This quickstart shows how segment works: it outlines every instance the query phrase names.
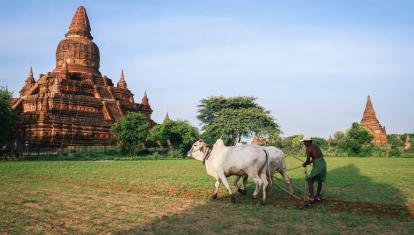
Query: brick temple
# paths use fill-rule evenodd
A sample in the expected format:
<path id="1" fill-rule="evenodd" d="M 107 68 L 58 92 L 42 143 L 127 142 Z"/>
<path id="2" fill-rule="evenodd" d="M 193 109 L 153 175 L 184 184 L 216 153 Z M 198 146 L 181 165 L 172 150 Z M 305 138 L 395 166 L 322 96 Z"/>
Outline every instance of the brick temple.
<path id="1" fill-rule="evenodd" d="M 58 146 L 93 145 L 103 145 L 110 144 L 111 140 L 110 126 L 129 112 L 139 111 L 147 118 L 150 127 L 155 124 L 151 119 L 152 110 L 145 91 L 141 103 L 135 103 L 133 93 L 128 89 L 123 70 L 121 72 L 119 80 L 115 86 L 112 80 L 100 72 L 100 55 L 99 48 L 92 40 L 90 24 L 85 8 L 80 5 L 74 15 L 64 39 L 59 42 L 56 51 L 56 68 L 46 74 L 41 74 L 36 82 L 31 67 L 27 78 L 18 98 L 14 100 L 12 105 L 19 118 L 14 132 L 16 141 L 24 143 Z"/>
<path id="2" fill-rule="evenodd" d="M 373 145 L 383 145 L 387 143 L 386 131 L 385 127 L 381 126 L 381 125 L 376 116 L 376 114 L 373 107 L 370 96 L 368 96 L 366 105 L 362 120 L 361 120 L 360 124 L 364 127 L 371 131 L 374 137 L 372 141 Z"/>

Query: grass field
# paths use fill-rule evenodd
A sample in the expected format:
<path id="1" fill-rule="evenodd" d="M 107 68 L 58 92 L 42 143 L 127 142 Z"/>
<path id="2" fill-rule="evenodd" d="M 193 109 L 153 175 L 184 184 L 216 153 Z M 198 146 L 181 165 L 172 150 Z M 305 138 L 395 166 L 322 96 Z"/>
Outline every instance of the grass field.
<path id="1" fill-rule="evenodd" d="M 249 182 L 249 192 L 247 196 L 237 195 L 235 204 L 231 204 L 228 196 L 222 187 L 218 201 L 209 199 L 215 186 L 213 178 L 207 176 L 201 163 L 193 160 L 94 161 L 0 161 L 0 233 L 104 233 L 108 232 L 121 233 L 169 234 L 208 233 L 273 234 L 326 233 L 330 234 L 349 233 L 414 234 L 414 159 L 342 158 L 327 158 L 329 172 L 328 180 L 323 193 L 325 201 L 303 210 L 295 209 L 295 203 L 287 195 L 275 187 L 266 207 L 251 199 L 253 184 Z M 295 184 L 302 187 L 304 178 L 303 171 L 299 169 L 290 172 Z M 288 168 L 300 165 L 298 160 L 288 158 Z"/>

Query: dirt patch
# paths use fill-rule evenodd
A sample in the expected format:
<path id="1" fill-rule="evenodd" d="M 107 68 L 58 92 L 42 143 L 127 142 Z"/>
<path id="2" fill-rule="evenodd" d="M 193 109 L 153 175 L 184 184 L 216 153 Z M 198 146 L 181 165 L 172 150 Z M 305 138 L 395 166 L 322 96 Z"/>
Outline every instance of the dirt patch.
<path id="1" fill-rule="evenodd" d="M 390 217 L 401 216 L 401 215 L 410 217 L 410 218 L 414 219 L 414 205 L 410 204 L 406 206 L 393 205 L 381 204 L 377 204 L 364 202 L 354 202 L 337 200 L 329 199 L 325 199 L 320 203 L 324 205 L 328 205 L 331 211 L 336 212 L 345 212 L 354 213 L 356 212 L 369 214 L 378 217 Z"/>
<path id="2" fill-rule="evenodd" d="M 379 217 L 388 217 L 407 216 L 414 219 L 414 204 L 410 204 L 406 206 L 382 204 L 363 202 L 357 202 L 329 199 L 325 199 L 321 202 L 313 206 L 324 205 L 328 206 L 329 210 L 333 212 L 361 213 Z M 161 191 L 159 188 L 139 187 L 128 187 L 112 186 L 110 190 L 118 192 L 122 191 L 130 193 L 136 193 L 151 196 L 161 196 L 182 198 L 189 199 L 207 199 L 211 195 L 211 191 L 196 190 L 185 188 L 186 189 L 171 187 L 164 187 Z M 295 200 L 288 198 L 277 198 L 277 200 L 268 199 L 268 204 L 277 207 L 290 207 L 295 206 Z M 223 197 L 218 201 L 227 201 L 228 194 Z M 239 203 L 247 203 L 246 199 L 242 199 Z M 252 200 L 248 203 L 256 204 L 257 200 Z"/>

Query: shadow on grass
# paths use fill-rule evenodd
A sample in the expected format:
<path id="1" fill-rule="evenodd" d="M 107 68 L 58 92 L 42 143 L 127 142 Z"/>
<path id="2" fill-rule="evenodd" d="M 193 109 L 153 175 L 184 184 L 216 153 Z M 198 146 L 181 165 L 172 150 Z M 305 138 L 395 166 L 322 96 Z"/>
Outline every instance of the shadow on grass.
<path id="1" fill-rule="evenodd" d="M 329 186 L 325 188 L 325 200 L 301 211 L 295 208 L 295 202 L 283 192 L 274 188 L 266 206 L 259 205 L 257 201 L 252 200 L 251 195 L 255 185 L 249 184 L 249 192 L 247 196 L 237 195 L 237 204 L 231 204 L 228 195 L 222 193 L 218 200 L 207 200 L 196 204 L 193 208 L 174 214 L 160 217 L 146 224 L 140 225 L 127 230 L 116 232 L 122 234 L 126 233 L 184 234 L 273 234 L 302 233 L 306 232 L 317 233 L 344 233 L 356 231 L 370 233 L 404 233 L 411 234 L 414 230 L 414 222 L 411 208 L 406 203 L 399 190 L 391 185 L 373 182 L 369 177 L 361 175 L 357 167 L 352 164 L 329 171 L 329 180 L 334 187 Z M 303 179 L 295 179 L 296 185 L 303 185 Z M 214 187 L 214 181 L 212 180 L 212 192 Z"/>

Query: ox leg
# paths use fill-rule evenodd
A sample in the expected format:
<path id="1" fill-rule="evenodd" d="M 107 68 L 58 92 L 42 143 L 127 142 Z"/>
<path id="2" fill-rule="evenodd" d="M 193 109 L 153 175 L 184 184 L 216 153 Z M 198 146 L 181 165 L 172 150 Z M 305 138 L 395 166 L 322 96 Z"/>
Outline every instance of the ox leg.
<path id="1" fill-rule="evenodd" d="M 294 191 L 292 185 L 292 181 L 287 172 L 288 171 L 281 171 L 280 173 L 283 177 L 285 181 L 288 185 L 290 193 L 292 193 L 293 195 Z"/>
<path id="2" fill-rule="evenodd" d="M 243 193 L 246 194 L 247 194 L 247 189 L 248 175 L 244 175 L 246 176 L 243 176 Z"/>
<path id="3" fill-rule="evenodd" d="M 267 173 L 265 172 L 260 175 L 260 179 L 262 180 L 262 190 L 263 194 L 262 196 L 262 200 L 261 204 L 264 205 L 266 201 L 267 198 L 266 193 L 268 184 L 269 184 L 267 179 L 268 177 L 267 178 Z"/>
<path id="4" fill-rule="evenodd" d="M 217 199 L 218 197 L 218 193 L 221 182 L 221 180 L 219 179 L 217 179 L 215 185 L 215 191 L 212 197 L 213 199 Z"/>
<path id="5" fill-rule="evenodd" d="M 238 192 L 243 195 L 246 195 L 247 193 L 246 187 L 247 181 L 247 177 L 248 177 L 246 174 L 245 176 L 236 176 L 233 183 L 234 186 L 237 187 Z M 243 177 L 243 189 L 241 189 L 238 185 L 238 181 L 239 181 L 241 177 Z"/>
<path id="6" fill-rule="evenodd" d="M 270 196 L 271 191 L 272 193 L 272 188 L 273 184 L 271 176 L 269 178 L 268 174 L 267 177 L 266 177 L 268 181 L 268 185 L 266 189 L 267 192 L 267 196 Z"/>
<path id="7" fill-rule="evenodd" d="M 252 177 L 254 182 L 255 182 L 256 187 L 254 192 L 253 193 L 253 199 L 256 199 L 260 189 L 261 188 L 263 183 L 259 176 L 257 175 L 253 177 Z"/>
<path id="8" fill-rule="evenodd" d="M 235 200 L 235 196 L 233 194 L 228 182 L 226 177 L 223 175 L 218 176 L 220 177 L 221 181 L 228 191 L 231 197 L 231 202 L 233 202 L 234 204 Z"/>

